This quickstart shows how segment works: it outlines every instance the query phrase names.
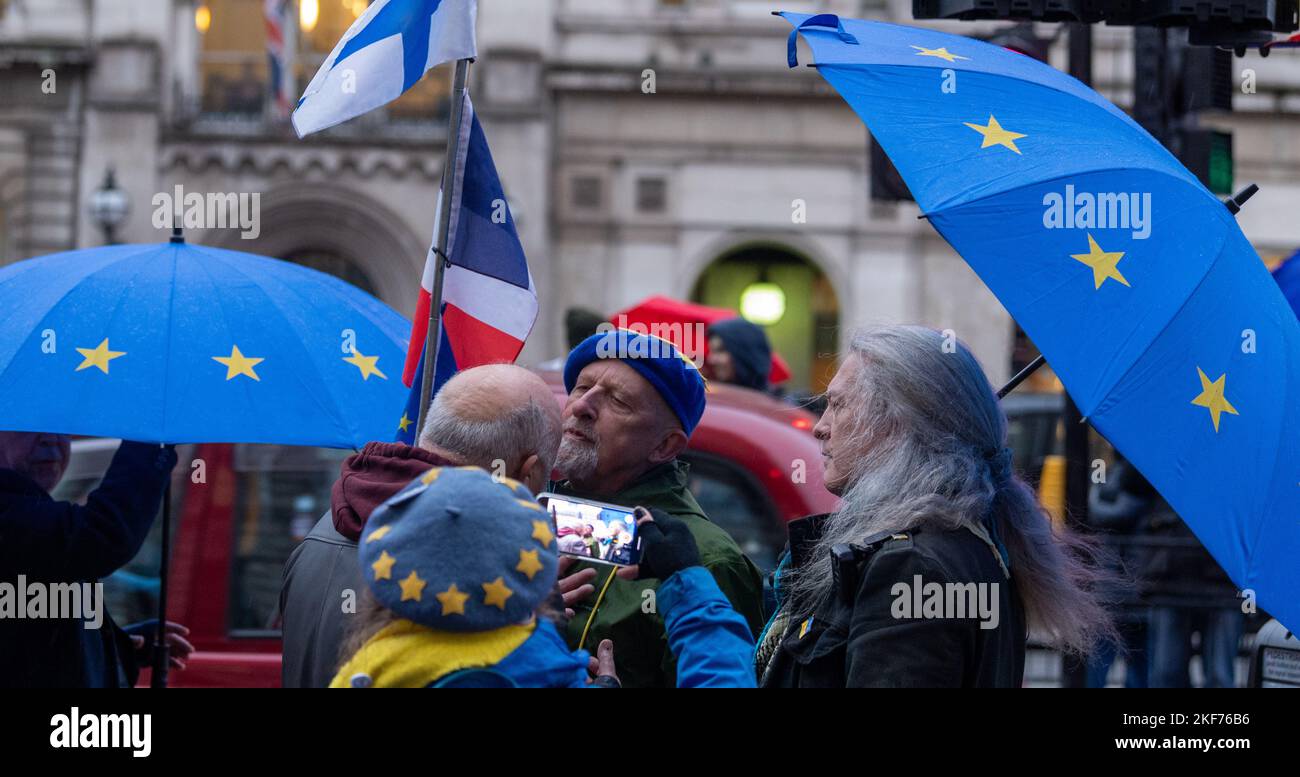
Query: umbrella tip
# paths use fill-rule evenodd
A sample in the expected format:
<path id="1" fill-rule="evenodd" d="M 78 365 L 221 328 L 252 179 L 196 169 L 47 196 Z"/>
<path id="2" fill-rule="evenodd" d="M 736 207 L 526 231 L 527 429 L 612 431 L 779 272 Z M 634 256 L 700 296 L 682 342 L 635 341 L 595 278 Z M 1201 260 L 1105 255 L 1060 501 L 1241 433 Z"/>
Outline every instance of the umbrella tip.
<path id="1" fill-rule="evenodd" d="M 1236 194 L 1226 201 L 1225 205 L 1233 215 L 1237 214 L 1246 201 L 1259 191 L 1259 187 L 1254 183 L 1250 183 Z"/>
<path id="2" fill-rule="evenodd" d="M 181 227 L 178 225 L 173 227 L 170 239 L 170 243 L 175 244 L 184 244 L 185 241 Z"/>

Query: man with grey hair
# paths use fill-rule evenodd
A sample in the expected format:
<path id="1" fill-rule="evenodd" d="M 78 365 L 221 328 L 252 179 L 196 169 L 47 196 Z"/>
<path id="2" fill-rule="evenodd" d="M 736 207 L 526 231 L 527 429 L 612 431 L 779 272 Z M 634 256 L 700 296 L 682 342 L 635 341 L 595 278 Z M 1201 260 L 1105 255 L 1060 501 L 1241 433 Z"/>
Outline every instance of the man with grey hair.
<path id="1" fill-rule="evenodd" d="M 496 364 L 460 371 L 438 391 L 415 447 L 399 443 L 372 442 L 345 461 L 332 492 L 332 506 L 290 557 L 284 571 L 281 601 L 283 642 L 282 685 L 286 687 L 327 687 L 338 666 L 347 615 L 356 612 L 356 597 L 366 588 L 357 564 L 357 542 L 372 511 L 426 470 L 440 466 L 478 466 L 496 475 L 518 480 L 535 493 L 543 489 L 554 461 L 561 433 L 560 409 L 549 387 L 537 375 L 514 365 Z M 566 593 L 566 598 L 590 593 L 585 589 Z"/>
<path id="2" fill-rule="evenodd" d="M 732 606 L 755 633 L 762 627 L 762 576 L 725 530 L 710 521 L 689 488 L 689 464 L 678 459 L 706 410 L 706 385 L 696 366 L 668 342 L 628 329 L 601 331 L 578 344 L 565 363 L 564 382 L 569 395 L 563 412 L 564 428 L 556 469 L 563 479 L 553 485 L 554 492 L 629 507 L 640 506 L 683 522 L 698 547 L 700 559 Z M 591 648 L 608 639 L 614 643 L 618 675 L 625 687 L 677 687 L 676 659 L 669 645 L 665 623 L 656 605 L 659 581 L 617 578 L 612 567 L 581 560 L 567 582 L 592 581 L 599 593 L 575 606 L 565 634 L 572 648 Z"/>

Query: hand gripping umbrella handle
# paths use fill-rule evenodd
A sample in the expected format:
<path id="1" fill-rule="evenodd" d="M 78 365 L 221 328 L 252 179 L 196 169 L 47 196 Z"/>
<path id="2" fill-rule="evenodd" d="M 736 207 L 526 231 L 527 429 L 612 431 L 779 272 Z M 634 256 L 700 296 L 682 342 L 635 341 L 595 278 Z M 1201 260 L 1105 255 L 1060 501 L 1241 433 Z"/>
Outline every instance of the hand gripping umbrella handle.
<path id="1" fill-rule="evenodd" d="M 797 36 L 802 29 L 812 27 L 834 28 L 838 36 L 842 42 L 857 45 L 858 41 L 856 37 L 846 31 L 842 22 L 836 14 L 819 14 L 807 18 L 793 29 L 788 37 L 787 50 L 788 67 L 792 68 L 797 67 Z"/>

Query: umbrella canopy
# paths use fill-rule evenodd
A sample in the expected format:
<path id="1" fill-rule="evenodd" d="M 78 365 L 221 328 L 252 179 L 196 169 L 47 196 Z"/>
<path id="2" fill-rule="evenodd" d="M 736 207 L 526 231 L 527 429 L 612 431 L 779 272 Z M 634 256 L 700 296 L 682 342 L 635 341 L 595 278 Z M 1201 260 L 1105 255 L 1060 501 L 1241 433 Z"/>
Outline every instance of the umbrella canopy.
<path id="1" fill-rule="evenodd" d="M 1300 315 L 1300 251 L 1296 251 L 1273 270 L 1273 276 L 1288 302 L 1299 317 Z"/>
<path id="2" fill-rule="evenodd" d="M 716 322 L 736 318 L 740 315 L 734 310 L 687 302 L 656 294 L 612 316 L 610 321 L 622 325 L 641 325 L 649 327 L 655 324 L 701 324 L 707 326 Z M 769 383 L 776 385 L 789 379 L 791 374 L 786 362 L 773 349 L 771 369 L 768 376 Z M 681 350 L 690 350 L 682 340 L 682 330 L 670 330 L 667 339 Z M 698 350 L 700 358 L 707 357 L 708 346 L 707 339 Z"/>
<path id="3" fill-rule="evenodd" d="M 1300 324 L 1226 207 L 1152 137 L 1119 109 L 1076 80 L 1029 57 L 969 38 L 898 25 L 786 13 L 793 25 L 788 55 L 793 66 L 795 34 L 803 33 L 822 75 L 863 119 L 901 173 L 927 219 L 975 270 L 1041 350 L 1086 418 L 1146 476 L 1199 537 L 1239 587 L 1255 592 L 1259 604 L 1292 629 L 1300 627 L 1300 349 Z"/>
<path id="4" fill-rule="evenodd" d="M 238 252 L 176 243 L 157 245 L 120 245 L 55 254 L 0 267 L 0 429 L 114 437 L 162 443 L 207 442 L 275 443 L 346 448 L 394 437 L 394 418 L 407 397 L 400 375 L 410 323 L 377 299 L 334 277 L 294 264 Z"/>

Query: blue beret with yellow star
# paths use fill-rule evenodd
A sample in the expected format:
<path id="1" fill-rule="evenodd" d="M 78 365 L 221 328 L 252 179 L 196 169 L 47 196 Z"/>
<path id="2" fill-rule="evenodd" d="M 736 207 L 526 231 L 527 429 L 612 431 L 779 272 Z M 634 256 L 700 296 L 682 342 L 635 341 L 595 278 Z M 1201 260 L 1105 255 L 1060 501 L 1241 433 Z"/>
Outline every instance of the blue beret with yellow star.
<path id="1" fill-rule="evenodd" d="M 527 621 L 553 590 L 557 576 L 557 547 L 549 516 L 525 486 L 507 478 L 496 478 L 476 467 L 432 468 L 381 505 L 370 517 L 357 546 L 362 573 L 378 602 L 399 616 L 434 629 L 461 632 L 484 631 Z"/>

